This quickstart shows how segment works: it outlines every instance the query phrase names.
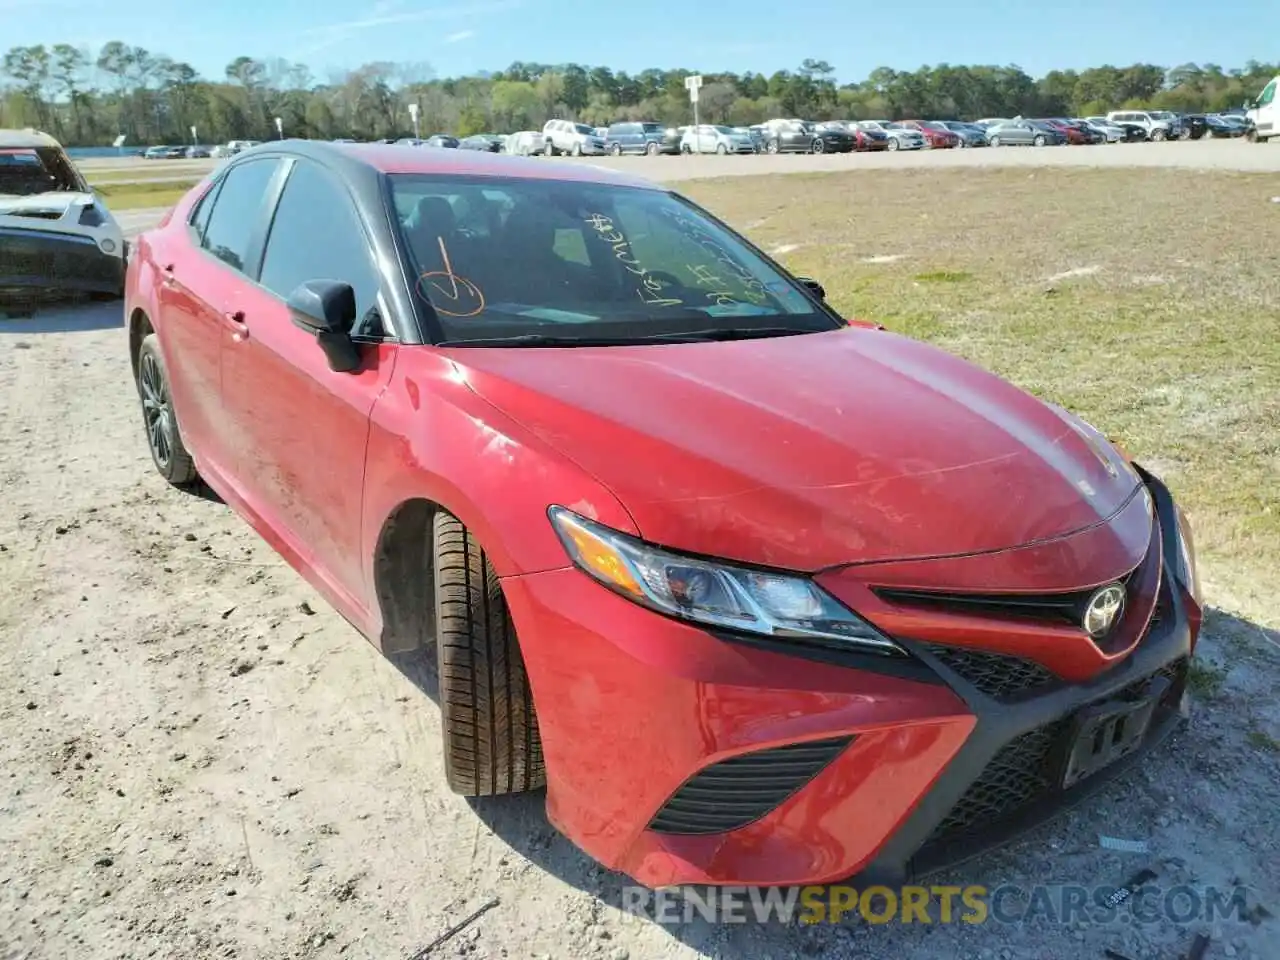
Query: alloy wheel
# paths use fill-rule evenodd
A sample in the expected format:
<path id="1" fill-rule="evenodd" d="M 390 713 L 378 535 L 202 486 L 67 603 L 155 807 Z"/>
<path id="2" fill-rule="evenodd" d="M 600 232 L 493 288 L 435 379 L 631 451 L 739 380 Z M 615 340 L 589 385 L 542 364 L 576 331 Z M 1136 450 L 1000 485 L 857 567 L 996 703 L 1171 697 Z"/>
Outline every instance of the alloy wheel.
<path id="1" fill-rule="evenodd" d="M 166 381 L 154 357 L 145 353 L 140 362 L 139 383 L 149 447 L 160 468 L 167 468 L 173 453 L 172 432 L 172 410 Z"/>

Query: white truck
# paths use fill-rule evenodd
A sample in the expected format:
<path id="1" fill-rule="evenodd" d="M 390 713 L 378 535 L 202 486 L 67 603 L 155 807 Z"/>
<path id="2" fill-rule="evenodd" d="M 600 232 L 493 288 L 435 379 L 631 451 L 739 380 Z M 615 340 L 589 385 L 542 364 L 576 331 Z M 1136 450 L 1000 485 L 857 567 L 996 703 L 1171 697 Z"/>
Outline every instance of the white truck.
<path id="1" fill-rule="evenodd" d="M 1249 139 L 1263 144 L 1271 137 L 1280 136 L 1280 107 L 1276 102 L 1277 89 L 1280 85 L 1280 76 L 1275 76 L 1267 84 L 1257 98 L 1245 104 L 1246 118 L 1249 123 Z"/>

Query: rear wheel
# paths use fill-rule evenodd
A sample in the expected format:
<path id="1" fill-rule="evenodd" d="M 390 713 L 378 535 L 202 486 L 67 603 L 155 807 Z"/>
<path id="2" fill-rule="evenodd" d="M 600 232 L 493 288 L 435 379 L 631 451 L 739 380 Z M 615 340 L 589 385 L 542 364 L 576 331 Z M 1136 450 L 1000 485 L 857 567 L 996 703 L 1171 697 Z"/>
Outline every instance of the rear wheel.
<path id="1" fill-rule="evenodd" d="M 1033 140 L 1033 145 L 1036 147 L 1041 147 L 1045 146 L 1047 141 L 1044 135 L 1036 135 Z"/>
<path id="2" fill-rule="evenodd" d="M 650 141 L 646 147 L 646 154 L 649 156 L 657 156 L 659 152 L 659 146 L 656 142 Z"/>
<path id="3" fill-rule="evenodd" d="M 1150 133 L 1150 139 L 1154 142 L 1160 142 L 1166 140 L 1166 134 L 1165 130 L 1161 128 L 1157 128 Z"/>
<path id="4" fill-rule="evenodd" d="M 610 146 L 610 152 L 613 156 L 617 157 L 622 155 L 622 145 L 616 142 Z"/>
<path id="5" fill-rule="evenodd" d="M 724 143 L 717 144 L 716 153 L 720 155 L 725 155 L 728 153 L 728 149 Z"/>
<path id="6" fill-rule="evenodd" d="M 825 151 L 825 145 L 823 140 L 819 139 L 815 139 L 811 145 L 811 153 L 820 154 Z"/>
<path id="7" fill-rule="evenodd" d="M 572 147 L 571 151 L 571 155 L 575 157 L 579 157 L 583 154 L 581 143 L 579 142 L 575 142 Z"/>
<path id="8" fill-rule="evenodd" d="M 521 652 L 500 583 L 483 550 L 458 519 L 442 511 L 435 514 L 433 532 L 437 652 L 446 777 L 452 791 L 467 796 L 499 795 L 535 789 L 545 784 L 545 771 L 533 700 Z"/>
<path id="9" fill-rule="evenodd" d="M 170 484 L 181 487 L 190 485 L 199 478 L 194 463 L 182 439 L 173 407 L 167 371 L 156 335 L 152 332 L 144 338 L 140 346 L 137 364 L 137 384 L 149 449 L 156 469 Z"/>
<path id="10" fill-rule="evenodd" d="M 766 145 L 766 152 L 770 154 L 779 154 L 779 144 L 777 140 L 770 140 Z"/>
<path id="11" fill-rule="evenodd" d="M 991 137 L 989 143 L 990 147 L 999 147 L 1001 143 L 1000 137 L 997 135 Z"/>

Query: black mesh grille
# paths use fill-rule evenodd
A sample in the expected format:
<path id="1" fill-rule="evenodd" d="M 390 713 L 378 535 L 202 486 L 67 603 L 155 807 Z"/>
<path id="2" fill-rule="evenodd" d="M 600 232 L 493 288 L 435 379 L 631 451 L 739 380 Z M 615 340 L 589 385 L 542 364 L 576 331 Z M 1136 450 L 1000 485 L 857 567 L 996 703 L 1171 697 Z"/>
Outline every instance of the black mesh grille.
<path id="1" fill-rule="evenodd" d="M 1066 733 L 1069 725 L 1067 721 L 1059 721 L 1019 736 L 1002 748 L 936 829 L 933 840 L 942 840 L 979 826 L 991 824 L 1008 816 L 1050 791 L 1053 786 L 1052 755 Z"/>
<path id="2" fill-rule="evenodd" d="M 653 831 L 671 834 L 714 834 L 738 829 L 766 815 L 798 791 L 831 762 L 853 740 L 851 736 L 788 745 L 737 756 L 704 768 L 684 783 L 659 811 L 648 826 Z"/>
<path id="3" fill-rule="evenodd" d="M 1041 693 L 1060 682 L 1054 674 L 1039 664 L 1023 658 L 990 652 L 928 644 L 925 648 L 961 677 L 987 695 L 1006 702 Z"/>
<path id="4" fill-rule="evenodd" d="M 1071 719 L 1062 719 L 1028 732 L 1012 740 L 1001 749 L 935 830 L 927 846 L 933 846 L 963 834 L 990 829 L 1028 805 L 1058 791 L 1056 760 L 1059 751 L 1065 751 L 1071 727 Z M 1166 677 L 1172 685 L 1159 705 L 1168 710 L 1176 707 L 1185 687 L 1188 664 L 1186 658 L 1182 658 L 1122 688 L 1111 699 L 1133 699 L 1139 697 L 1153 677 Z"/>

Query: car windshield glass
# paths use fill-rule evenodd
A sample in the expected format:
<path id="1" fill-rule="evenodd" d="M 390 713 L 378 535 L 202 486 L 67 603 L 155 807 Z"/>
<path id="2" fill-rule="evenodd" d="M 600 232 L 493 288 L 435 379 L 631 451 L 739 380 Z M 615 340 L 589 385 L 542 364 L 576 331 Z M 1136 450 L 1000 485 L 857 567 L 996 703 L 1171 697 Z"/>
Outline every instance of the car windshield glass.
<path id="1" fill-rule="evenodd" d="M 659 132 L 663 129 L 660 123 L 646 123 L 642 125 L 643 132 Z"/>
<path id="2" fill-rule="evenodd" d="M 57 150 L 45 148 L 21 149 L 0 148 L 0 195 L 15 196 L 35 195 L 52 192 L 78 192 L 84 189 L 73 169 Z"/>
<path id="3" fill-rule="evenodd" d="M 392 197 L 411 261 L 417 299 L 433 308 L 448 342 L 527 335 L 638 340 L 725 327 L 736 329 L 794 327 L 800 332 L 838 328 L 839 322 L 768 261 L 692 205 L 663 190 L 576 181 L 404 174 L 390 176 Z"/>
<path id="4" fill-rule="evenodd" d="M 921 127 L 932 130 L 939 131 L 945 131 L 947 128 L 941 123 L 933 121 L 921 121 L 920 123 Z"/>

